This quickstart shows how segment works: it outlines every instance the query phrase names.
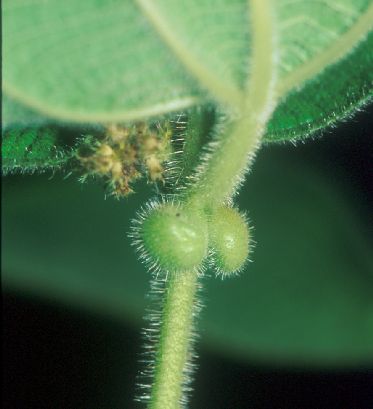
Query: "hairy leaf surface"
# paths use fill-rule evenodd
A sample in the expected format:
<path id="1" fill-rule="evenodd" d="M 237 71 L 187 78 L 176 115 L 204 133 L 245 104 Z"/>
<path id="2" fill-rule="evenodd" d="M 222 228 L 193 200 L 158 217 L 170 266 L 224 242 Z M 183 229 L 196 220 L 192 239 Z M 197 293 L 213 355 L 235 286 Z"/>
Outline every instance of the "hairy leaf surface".
<path id="1" fill-rule="evenodd" d="M 318 76 L 308 82 L 300 91 L 294 90 L 280 103 L 270 121 L 264 141 L 268 143 L 280 141 L 303 139 L 324 129 L 329 128 L 350 117 L 357 111 L 372 101 L 373 69 L 373 32 L 371 32 L 365 40 L 359 44 L 353 52 L 337 63 L 329 67 Z"/>
<path id="2" fill-rule="evenodd" d="M 137 120 L 203 103 L 208 99 L 234 107 L 238 106 L 242 100 L 250 71 L 250 13 L 249 2 L 241 0 L 215 2 L 213 8 L 208 0 L 183 2 L 139 0 L 135 2 L 122 0 L 99 1 L 95 0 L 74 1 L 6 0 L 3 5 L 4 21 L 4 91 L 21 103 L 56 119 L 79 122 L 95 122 Z M 371 27 L 373 19 L 373 5 L 370 0 L 324 0 L 312 2 L 301 0 L 279 0 L 272 3 L 276 22 L 278 65 L 278 94 L 283 100 L 271 123 L 266 141 L 293 139 L 336 122 L 361 106 L 371 94 L 372 84 L 369 72 L 373 71 L 371 37 L 366 40 L 364 51 L 349 53 L 364 38 Z M 349 56 L 337 70 L 343 73 L 343 80 L 340 84 L 335 76 L 322 73 L 325 67 L 338 61 L 345 55 Z M 297 91 L 285 100 L 286 95 L 295 87 Z M 359 75 L 354 75 L 353 67 L 359 67 Z M 312 82 L 299 90 L 302 85 L 313 78 Z"/>
<path id="3" fill-rule="evenodd" d="M 15 172 L 23 172 L 32 173 L 36 171 L 54 170 L 59 169 L 71 158 L 72 154 L 71 150 L 62 141 L 55 127 L 35 127 L 31 128 L 15 128 L 7 130 L 3 133 L 2 142 L 2 169 L 3 175 Z"/>

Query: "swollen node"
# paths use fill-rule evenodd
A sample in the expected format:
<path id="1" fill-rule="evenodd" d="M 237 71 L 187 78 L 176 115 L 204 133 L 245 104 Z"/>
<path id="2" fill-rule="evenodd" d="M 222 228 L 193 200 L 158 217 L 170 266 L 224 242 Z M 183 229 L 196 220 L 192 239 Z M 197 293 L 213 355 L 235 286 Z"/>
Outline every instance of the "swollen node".
<path id="1" fill-rule="evenodd" d="M 249 251 L 249 231 L 246 219 L 235 209 L 228 207 L 220 207 L 213 212 L 209 221 L 209 233 L 210 243 L 214 257 L 214 264 L 218 273 L 224 276 L 233 274 L 240 271 L 248 257 Z"/>
<path id="2" fill-rule="evenodd" d="M 142 224 L 140 233 L 144 249 L 150 259 L 150 262 L 155 264 L 159 269 L 171 272 L 180 272 L 196 268 L 200 265 L 207 253 L 208 244 L 207 225 L 205 218 L 196 211 L 192 211 L 176 204 L 164 204 L 150 211 Z"/>

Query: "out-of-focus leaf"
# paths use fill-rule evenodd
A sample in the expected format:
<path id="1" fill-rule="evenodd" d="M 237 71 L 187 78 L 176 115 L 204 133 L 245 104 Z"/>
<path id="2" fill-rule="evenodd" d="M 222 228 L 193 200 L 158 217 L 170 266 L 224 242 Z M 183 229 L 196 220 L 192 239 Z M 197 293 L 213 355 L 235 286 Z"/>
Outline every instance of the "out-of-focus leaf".
<path id="1" fill-rule="evenodd" d="M 267 151 L 259 160 L 256 169 L 242 193 L 240 207 L 250 210 L 249 216 L 255 228 L 255 238 L 258 243 L 250 263 L 241 276 L 223 281 L 211 277 L 204 279 L 206 308 L 201 319 L 202 338 L 212 347 L 253 360 L 275 360 L 289 364 L 361 364 L 373 359 L 373 267 L 370 255 L 371 242 L 363 219 L 356 215 L 348 197 L 329 181 L 306 164 L 296 160 L 296 151 L 278 156 Z M 44 177 L 22 179 L 13 177 L 5 179 L 3 215 L 3 283 L 8 287 L 41 295 L 67 303 L 113 315 L 121 319 L 139 322 L 145 308 L 149 277 L 144 268 L 136 259 L 126 235 L 129 229 L 129 220 L 146 197 L 137 193 L 127 201 L 103 200 L 103 192 L 98 186 L 88 185 L 78 186 L 75 181 L 56 179 L 49 181 Z"/>
<path id="2" fill-rule="evenodd" d="M 48 118 L 43 116 L 32 110 L 28 108 L 23 104 L 17 102 L 5 94 L 2 99 L 2 127 L 3 131 L 9 129 L 16 128 L 20 128 L 37 127 L 46 123 L 51 120 Z"/>
<path id="3" fill-rule="evenodd" d="M 254 262 L 249 264 L 241 276 L 236 279 L 221 281 L 209 280 L 207 284 L 207 306 L 203 324 L 207 338 L 213 341 L 213 345 L 238 356 L 243 355 L 251 359 L 298 365 L 365 364 L 373 362 L 373 260 L 371 256 L 372 238 L 368 220 L 354 210 L 350 197 L 337 189 L 335 183 L 295 158 L 296 150 L 289 158 L 287 163 L 278 160 L 267 152 L 258 160 L 257 167 L 239 198 L 240 208 L 248 209 L 254 228 L 254 238 L 257 244 L 252 257 Z"/>
<path id="4" fill-rule="evenodd" d="M 214 100 L 236 107 L 244 98 L 247 72 L 250 72 L 250 3 L 245 0 L 222 0 L 213 8 L 208 0 L 184 3 L 166 0 L 148 1 L 111 0 L 105 2 L 93 0 L 76 1 L 8 0 L 3 4 L 4 38 L 4 92 L 19 102 L 55 119 L 79 122 L 102 122 L 139 120 Z M 369 0 L 341 0 L 337 2 L 273 0 L 273 13 L 276 23 L 277 50 L 270 50 L 277 55 L 278 91 L 284 98 L 293 87 L 298 88 L 312 78 L 318 77 L 303 89 L 294 93 L 280 105 L 270 126 L 267 141 L 299 138 L 351 114 L 362 105 L 372 91 L 372 40 L 369 36 L 355 53 L 350 53 L 344 62 L 338 65 L 338 75 L 322 75 L 324 68 L 346 56 L 369 32 L 373 15 L 373 6 Z"/>
<path id="5" fill-rule="evenodd" d="M 138 261 L 127 237 L 130 219 L 144 200 L 144 196 L 137 195 L 127 200 L 118 201 L 111 198 L 104 200 L 104 188 L 98 185 L 88 184 L 79 184 L 73 179 L 62 180 L 59 174 L 50 179 L 46 176 L 33 176 L 32 178 L 8 177 L 4 179 L 4 208 L 3 251 L 4 283 L 10 286 L 35 293 L 39 293 L 53 299 L 119 316 L 126 320 L 129 316 L 141 317 L 149 278 Z"/>

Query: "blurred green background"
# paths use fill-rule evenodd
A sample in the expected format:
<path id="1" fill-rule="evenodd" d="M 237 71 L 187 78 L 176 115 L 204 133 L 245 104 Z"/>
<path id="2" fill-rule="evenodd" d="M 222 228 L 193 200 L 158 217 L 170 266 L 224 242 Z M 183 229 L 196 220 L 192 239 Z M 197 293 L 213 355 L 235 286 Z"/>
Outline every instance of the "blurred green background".
<path id="1" fill-rule="evenodd" d="M 223 281 L 212 277 L 204 278 L 203 302 L 205 306 L 198 324 L 201 335 L 196 347 L 200 356 L 191 403 L 191 409 L 270 408 L 373 408 L 373 223 L 372 218 L 373 176 L 373 124 L 371 107 L 348 123 L 326 133 L 323 138 L 297 145 L 272 145 L 263 148 L 238 198 L 238 206 L 247 212 L 253 226 L 256 245 L 252 260 L 240 277 Z M 135 378 L 141 366 L 138 362 L 143 344 L 140 333 L 147 301 L 149 276 L 136 258 L 127 236 L 130 221 L 143 203 L 154 194 L 148 185 L 137 186 L 137 193 L 126 200 L 105 199 L 103 187 L 98 183 L 79 184 L 73 176 L 45 174 L 37 176 L 8 176 L 3 178 L 2 197 L 2 265 L 4 290 L 5 382 L 4 408 L 28 408 L 137 408 L 142 406 L 132 401 L 135 394 Z"/>

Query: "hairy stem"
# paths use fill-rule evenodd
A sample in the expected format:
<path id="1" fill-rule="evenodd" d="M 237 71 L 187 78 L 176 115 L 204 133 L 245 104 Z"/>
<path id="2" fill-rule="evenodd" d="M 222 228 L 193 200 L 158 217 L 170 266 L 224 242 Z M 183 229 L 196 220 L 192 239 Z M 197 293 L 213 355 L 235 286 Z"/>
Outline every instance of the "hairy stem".
<path id="1" fill-rule="evenodd" d="M 205 167 L 201 171 L 197 182 L 191 192 L 190 202 L 202 202 L 204 206 L 219 205 L 233 196 L 244 174 L 248 169 L 259 145 L 267 122 L 273 110 L 275 104 L 273 91 L 275 82 L 275 64 L 274 27 L 270 0 L 249 0 L 250 16 L 252 23 L 253 48 L 251 58 L 252 63 L 251 70 L 247 85 L 246 97 L 243 105 L 239 108 L 238 117 L 228 129 L 220 135 L 220 139 L 212 154 L 207 158 Z"/>
<path id="2" fill-rule="evenodd" d="M 250 116 L 247 118 L 243 118 L 220 137 L 221 139 L 216 149 L 207 160 L 205 166 L 200 174 L 197 181 L 190 194 L 189 202 L 204 207 L 219 205 L 228 200 L 232 197 L 239 184 L 241 179 L 256 151 L 259 145 L 260 138 L 263 134 L 263 130 L 256 126 L 255 119 Z"/>
<path id="3" fill-rule="evenodd" d="M 186 134 L 183 149 L 183 156 L 181 165 L 182 169 L 179 178 L 179 183 L 182 184 L 187 185 L 188 177 L 191 175 L 198 164 L 199 159 L 201 155 L 202 148 L 210 131 L 215 118 L 215 112 L 210 109 L 197 108 L 189 113 Z"/>
<path id="4" fill-rule="evenodd" d="M 173 274 L 167 284 L 162 316 L 162 325 L 155 365 L 155 372 L 150 401 L 149 409 L 176 409 L 181 407 L 181 404 L 183 392 L 182 388 L 186 381 L 187 364 L 190 353 L 191 341 L 193 325 L 193 312 L 198 276 L 197 271 L 191 271 L 178 274 Z"/>
<path id="5" fill-rule="evenodd" d="M 238 118 L 228 126 L 206 161 L 205 166 L 199 174 L 197 182 L 192 186 L 188 195 L 186 206 L 207 208 L 221 204 L 232 197 L 243 174 L 247 170 L 259 144 L 267 122 L 273 109 L 274 63 L 274 30 L 271 11 L 271 0 L 249 0 L 250 16 L 252 23 L 253 48 L 251 58 L 252 64 L 244 100 L 235 103 L 235 110 L 238 114 Z M 162 317 L 162 325 L 155 365 L 155 377 L 151 395 L 149 409 L 173 409 L 180 408 L 182 404 L 183 385 L 187 379 L 187 365 L 191 342 L 193 310 L 197 285 L 197 271 L 192 271 L 172 275 L 167 287 Z M 221 93 L 226 91 L 222 88 L 218 88 Z M 142 4 L 150 4 L 145 0 Z"/>

